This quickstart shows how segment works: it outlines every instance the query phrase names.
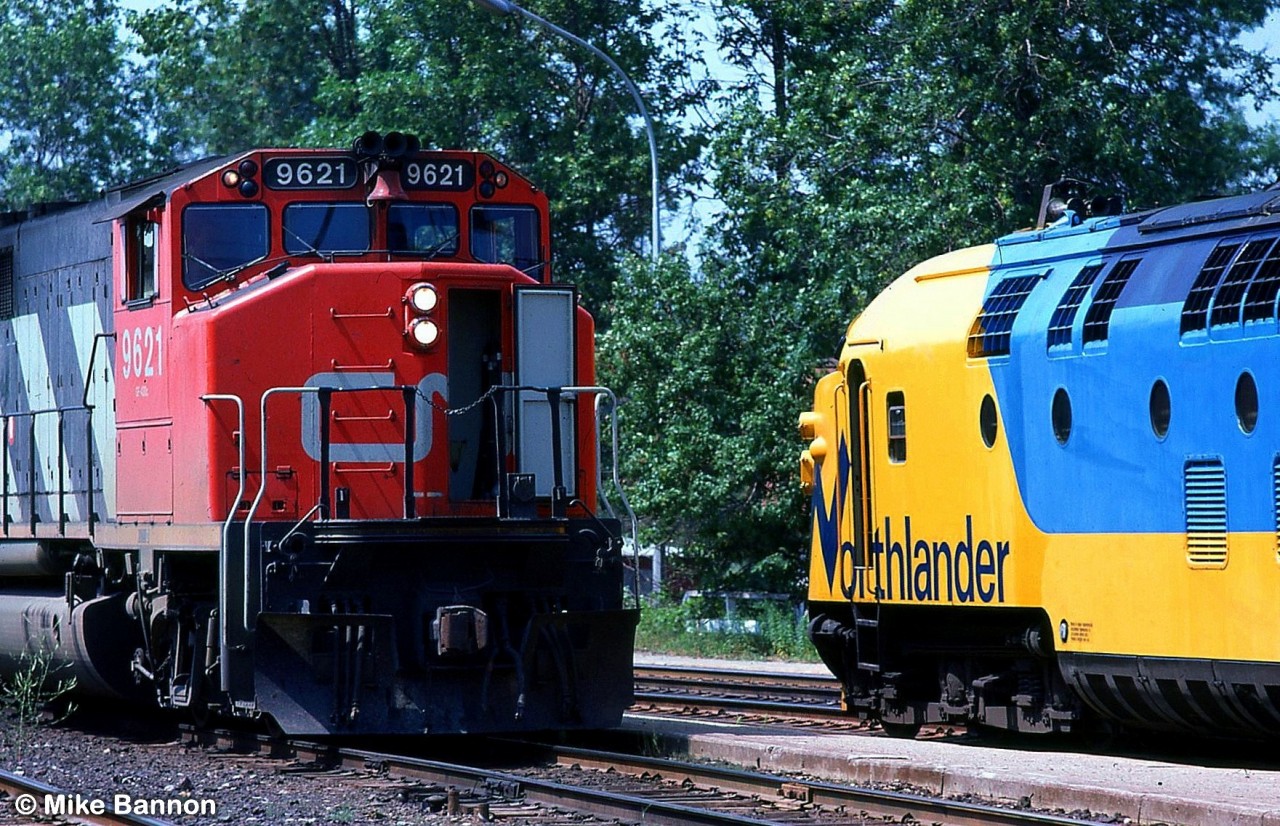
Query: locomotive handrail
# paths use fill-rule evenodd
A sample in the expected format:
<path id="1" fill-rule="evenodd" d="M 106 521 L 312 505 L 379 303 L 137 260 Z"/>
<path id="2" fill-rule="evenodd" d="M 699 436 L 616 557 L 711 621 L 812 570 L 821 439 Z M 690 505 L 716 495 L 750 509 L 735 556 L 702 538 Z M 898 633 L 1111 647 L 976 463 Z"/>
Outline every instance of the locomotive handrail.
<path id="1" fill-rule="evenodd" d="M 89 404 L 89 392 L 93 383 L 95 361 L 99 342 L 106 339 L 113 339 L 117 336 L 115 332 L 105 333 L 96 333 L 91 350 L 90 358 L 86 374 L 85 387 L 82 397 L 82 405 L 86 408 L 91 410 L 96 406 Z"/>
<path id="2" fill-rule="evenodd" d="M 246 633 L 253 633 L 250 612 L 250 599 L 251 589 L 247 586 L 251 570 L 252 555 L 251 551 L 250 530 L 253 518 L 266 492 L 267 480 L 267 418 L 266 414 L 267 402 L 271 396 L 280 393 L 319 393 L 324 387 L 280 387 L 270 388 L 263 393 L 260 400 L 260 481 L 257 493 L 245 517 L 243 531 L 243 552 L 244 574 L 246 585 L 244 589 L 242 624 Z"/>
<path id="3" fill-rule="evenodd" d="M 370 385 L 350 387 L 304 386 L 270 388 L 262 394 L 260 402 L 260 485 L 244 521 L 244 572 L 247 580 L 251 571 L 252 553 L 250 537 L 253 518 L 265 495 L 268 480 L 267 403 L 272 395 L 287 393 L 305 394 L 312 393 L 317 395 L 321 407 L 320 424 L 320 450 L 321 480 L 320 500 L 301 521 L 318 512 L 323 520 L 330 518 L 329 495 L 329 399 L 334 392 L 400 391 L 405 399 L 405 494 L 404 498 L 405 518 L 411 518 L 414 502 L 413 473 L 413 451 L 416 434 L 415 386 L 388 386 Z M 244 588 L 244 614 L 242 619 L 245 632 L 252 632 L 250 613 L 250 588 Z M 297 530 L 297 525 L 290 532 Z"/>
<path id="4" fill-rule="evenodd" d="M 862 455 L 859 461 L 864 463 L 865 468 L 862 501 L 859 505 L 864 514 L 864 535 L 862 539 L 864 550 L 864 560 L 868 558 L 875 521 L 872 511 L 873 505 L 872 493 L 874 489 L 872 447 L 875 443 L 870 405 L 871 383 L 868 378 L 859 385 L 860 409 L 860 424 L 865 423 L 863 429 L 865 434 L 861 451 Z M 875 564 L 875 596 L 878 603 L 881 596 L 881 567 Z"/>
<path id="5" fill-rule="evenodd" d="M 99 342 L 108 339 L 116 338 L 116 332 L 103 332 L 95 334 L 91 350 L 90 358 L 86 373 L 85 385 L 82 397 L 82 404 L 88 411 L 86 427 L 86 455 L 91 463 L 93 452 L 93 418 L 96 405 L 90 404 L 89 399 L 90 390 L 94 382 L 94 369 Z M 89 479 L 87 486 L 87 519 L 88 531 L 92 535 L 95 529 L 93 488 L 92 479 L 92 468 L 90 468 Z"/>
<path id="6" fill-rule="evenodd" d="M 219 567 L 219 647 L 221 690 L 226 693 L 231 691 L 230 646 L 228 631 L 228 603 L 230 576 L 230 558 L 229 539 L 236 511 L 244 496 L 246 485 L 245 411 L 243 401 L 240 396 L 231 394 L 205 394 L 200 397 L 202 401 L 231 401 L 236 405 L 238 413 L 239 452 L 238 477 L 239 485 L 233 506 L 229 510 L 223 526 Z"/>
<path id="7" fill-rule="evenodd" d="M 559 417 L 553 408 L 562 394 L 577 395 L 588 393 L 595 395 L 594 408 L 597 437 L 599 433 L 604 399 L 609 401 L 611 432 L 611 480 L 627 517 L 630 533 L 636 584 L 634 592 L 638 608 L 639 602 L 639 554 L 637 519 L 621 485 L 618 458 L 620 450 L 617 396 L 610 388 L 599 385 L 550 387 L 527 385 L 495 385 L 489 389 L 488 393 L 533 392 L 546 394 L 549 402 L 553 407 L 551 416 L 554 488 L 553 495 L 553 514 L 560 516 L 556 496 L 563 491 L 562 476 L 562 461 Z M 596 470 L 597 494 L 610 516 L 618 518 L 603 485 L 603 457 L 597 455 Z M 503 487 L 498 504 L 500 517 L 502 514 L 502 498 L 507 494 Z M 500 417 L 495 416 L 495 424 L 501 436 Z M 502 450 L 498 458 L 500 475 L 502 470 Z"/>
<path id="8" fill-rule="evenodd" d="M 258 490 L 244 519 L 244 571 L 247 578 L 251 569 L 251 525 L 266 492 L 268 474 L 267 403 L 272 395 L 317 393 L 321 407 L 320 428 L 321 500 L 302 521 L 319 511 L 322 519 L 330 518 L 328 496 L 329 434 L 328 430 L 329 398 L 335 392 L 401 391 L 405 398 L 405 519 L 414 516 L 413 451 L 416 435 L 416 386 L 373 386 L 353 387 L 302 386 L 270 388 L 262 394 L 260 401 L 260 480 Z M 565 493 L 563 474 L 560 417 L 554 414 L 562 393 L 574 396 L 586 393 L 594 394 L 598 433 L 603 398 L 608 397 L 611 417 L 611 481 L 625 512 L 630 530 L 634 567 L 639 570 L 637 520 L 621 484 L 618 462 L 619 436 L 616 395 L 611 389 L 601 386 L 544 387 L 528 385 L 494 385 L 486 392 L 497 404 L 496 395 L 514 392 L 544 393 L 552 406 L 551 419 L 553 476 L 553 515 L 563 517 Z M 597 493 L 611 516 L 617 517 L 605 492 L 602 478 L 602 457 L 597 458 Z M 243 629 L 250 633 L 250 589 L 245 588 Z M 233 508 L 224 527 L 226 545 L 232 518 L 235 512 Z M 501 416 L 494 416 L 500 444 L 502 435 Z M 241 438 L 241 468 L 244 468 L 244 438 Z M 500 472 L 505 450 L 497 450 Z M 244 474 L 242 469 L 241 490 L 236 502 L 243 496 Z M 502 516 L 502 494 L 497 505 Z M 220 398 L 210 394 L 207 399 Z"/>
<path id="9" fill-rule="evenodd" d="M 8 492 L 10 462 L 8 432 L 10 420 L 27 418 L 31 420 L 28 432 L 29 469 L 30 489 L 27 493 L 30 513 L 29 528 L 33 537 L 36 533 L 38 521 L 37 502 L 38 487 L 37 483 L 36 442 L 36 417 L 47 414 L 57 414 L 57 419 L 58 511 L 57 516 L 59 534 L 65 534 L 67 518 L 66 501 L 64 418 L 66 413 L 77 411 L 91 412 L 92 408 L 78 405 L 7 413 L 0 415 L 0 430 L 4 431 L 0 442 L 0 463 L 4 464 L 0 474 L 3 478 L 3 494 L 0 498 L 0 523 L 6 536 L 9 528 L 9 497 L 22 495 Z M 92 453 L 91 425 L 87 431 L 87 449 Z M 92 473 L 86 487 L 92 490 Z"/>
<path id="10" fill-rule="evenodd" d="M 619 457 L 620 453 L 618 405 L 616 394 L 609 388 L 603 387 L 570 388 L 595 392 L 595 405 L 597 438 L 599 434 L 604 398 L 608 399 L 611 433 L 611 475 L 613 486 L 617 492 L 621 504 L 627 516 L 630 529 L 633 559 L 634 584 L 633 595 L 639 608 L 639 552 L 637 519 L 630 505 L 620 481 Z M 597 492 L 611 516 L 615 515 L 602 481 L 603 461 L 597 456 Z"/>

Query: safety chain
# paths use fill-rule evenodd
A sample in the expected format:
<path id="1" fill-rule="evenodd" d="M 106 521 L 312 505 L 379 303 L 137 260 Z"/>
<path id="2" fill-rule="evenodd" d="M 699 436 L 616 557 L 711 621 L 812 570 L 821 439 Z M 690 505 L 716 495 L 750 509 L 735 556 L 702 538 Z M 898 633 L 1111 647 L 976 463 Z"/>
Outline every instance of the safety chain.
<path id="1" fill-rule="evenodd" d="M 454 416 L 466 414 L 493 396 L 502 386 L 493 384 L 486 392 L 468 405 L 458 408 L 451 408 L 438 404 L 431 398 L 429 393 L 425 393 L 420 389 L 416 390 L 417 395 L 428 403 L 431 407 L 447 416 Z"/>

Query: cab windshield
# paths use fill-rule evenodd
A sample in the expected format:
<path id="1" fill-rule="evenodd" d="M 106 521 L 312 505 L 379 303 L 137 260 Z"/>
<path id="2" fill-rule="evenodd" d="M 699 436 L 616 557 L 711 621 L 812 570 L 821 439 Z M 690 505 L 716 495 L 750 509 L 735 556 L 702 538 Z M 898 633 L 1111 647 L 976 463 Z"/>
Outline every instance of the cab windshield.
<path id="1" fill-rule="evenodd" d="M 413 203 L 396 203 L 389 206 L 387 221 L 387 242 L 390 253 L 398 253 L 451 256 L 457 253 L 459 245 L 459 221 L 457 209 L 451 204 Z"/>
<path id="2" fill-rule="evenodd" d="M 188 289 L 197 290 L 241 267 L 265 257 L 268 251 L 268 209 L 262 204 L 194 204 L 184 209 L 182 224 L 183 256 L 183 283 Z"/>
<path id="3" fill-rule="evenodd" d="M 329 203 L 307 202 L 291 204 L 285 207 L 283 215 L 283 239 L 285 252 L 291 254 L 312 253 L 326 255 L 338 253 L 361 253 L 369 251 L 371 234 L 369 210 L 361 203 Z"/>

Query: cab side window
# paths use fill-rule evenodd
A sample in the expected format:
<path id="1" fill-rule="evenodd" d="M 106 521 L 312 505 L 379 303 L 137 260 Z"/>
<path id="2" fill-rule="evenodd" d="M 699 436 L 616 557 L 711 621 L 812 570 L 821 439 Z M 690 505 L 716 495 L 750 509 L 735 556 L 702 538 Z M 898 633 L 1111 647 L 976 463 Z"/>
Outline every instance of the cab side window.
<path id="1" fill-rule="evenodd" d="M 905 403 L 904 394 L 901 390 L 887 393 L 886 400 L 886 409 L 888 425 L 888 455 L 891 463 L 902 463 L 906 461 L 907 455 L 907 441 Z"/>
<path id="2" fill-rule="evenodd" d="M 141 215 L 129 219 L 126 226 L 126 256 L 127 268 L 126 303 L 148 301 L 157 295 L 158 224 Z"/>

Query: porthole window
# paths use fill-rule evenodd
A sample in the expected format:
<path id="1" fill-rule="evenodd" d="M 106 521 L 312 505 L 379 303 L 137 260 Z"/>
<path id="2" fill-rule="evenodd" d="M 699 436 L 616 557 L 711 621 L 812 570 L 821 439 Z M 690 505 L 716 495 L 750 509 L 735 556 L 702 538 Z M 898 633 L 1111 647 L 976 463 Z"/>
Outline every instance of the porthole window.
<path id="1" fill-rule="evenodd" d="M 1072 423 L 1072 412 L 1070 398 L 1065 388 L 1058 388 L 1053 397 L 1051 413 L 1053 431 L 1055 438 L 1060 445 L 1066 445 L 1071 435 Z"/>
<path id="2" fill-rule="evenodd" d="M 1258 397 L 1256 384 L 1252 374 L 1246 371 L 1242 373 L 1237 381 L 1235 392 L 1235 409 L 1240 429 L 1246 434 L 1252 433 L 1256 425 L 1258 414 Z"/>
<path id="3" fill-rule="evenodd" d="M 1161 379 L 1157 379 L 1151 389 L 1149 404 L 1150 419 L 1152 429 L 1157 438 L 1162 439 L 1167 435 L 1171 418 L 1171 403 L 1168 385 Z"/>
<path id="4" fill-rule="evenodd" d="M 993 447 L 998 433 L 998 426 L 996 406 L 993 398 L 989 394 L 983 397 L 980 409 L 980 428 L 983 441 L 988 448 Z"/>

